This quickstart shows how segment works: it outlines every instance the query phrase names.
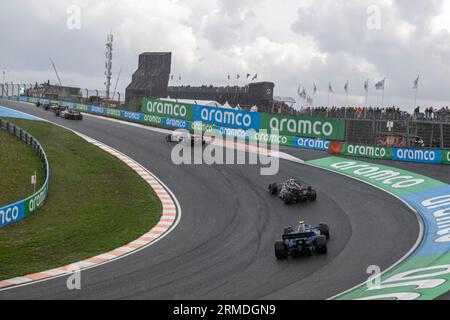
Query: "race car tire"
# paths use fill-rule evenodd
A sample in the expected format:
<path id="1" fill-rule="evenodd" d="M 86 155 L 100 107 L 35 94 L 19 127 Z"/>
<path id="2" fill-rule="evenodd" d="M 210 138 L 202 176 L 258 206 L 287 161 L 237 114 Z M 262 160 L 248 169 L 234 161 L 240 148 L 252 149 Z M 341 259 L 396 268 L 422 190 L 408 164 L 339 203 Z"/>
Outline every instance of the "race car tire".
<path id="1" fill-rule="evenodd" d="M 309 198 L 310 201 L 316 201 L 317 199 L 317 195 L 316 191 L 312 190 L 310 193 Z"/>
<path id="2" fill-rule="evenodd" d="M 297 202 L 302 203 L 304 203 L 308 201 L 308 197 L 304 196 L 300 196 L 297 198 Z"/>
<path id="3" fill-rule="evenodd" d="M 287 252 L 286 247 L 283 241 L 276 241 L 275 244 L 275 255 L 278 260 L 283 260 L 287 259 L 288 255 Z"/>
<path id="4" fill-rule="evenodd" d="M 282 200 L 284 201 L 285 205 L 289 205 L 292 201 L 293 198 L 291 194 L 290 193 L 286 193 L 283 195 L 283 199 Z"/>
<path id="5" fill-rule="evenodd" d="M 278 191 L 278 187 L 276 183 L 272 183 L 274 184 L 269 185 L 269 190 L 272 195 L 275 195 Z"/>
<path id="6" fill-rule="evenodd" d="M 322 236 L 318 236 L 315 240 L 315 244 L 317 253 L 322 254 L 326 254 L 327 252 L 327 241 L 325 236 L 321 235 Z"/>
<path id="7" fill-rule="evenodd" d="M 326 224 L 319 224 L 319 228 L 321 235 L 325 236 L 328 241 L 330 238 L 330 229 L 328 225 Z"/>

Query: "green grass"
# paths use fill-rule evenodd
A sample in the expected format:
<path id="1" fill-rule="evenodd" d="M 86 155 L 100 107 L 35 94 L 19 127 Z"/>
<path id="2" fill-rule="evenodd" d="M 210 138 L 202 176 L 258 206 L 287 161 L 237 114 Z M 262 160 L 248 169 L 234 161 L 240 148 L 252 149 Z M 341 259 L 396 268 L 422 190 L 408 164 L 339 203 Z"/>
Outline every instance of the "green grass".
<path id="1" fill-rule="evenodd" d="M 26 198 L 32 195 L 34 191 L 31 181 L 31 177 L 36 170 L 38 180 L 37 191 L 44 182 L 44 172 L 41 161 L 38 156 L 29 145 L 5 130 L 0 129 L 0 208 Z"/>
<path id="2" fill-rule="evenodd" d="M 51 175 L 50 180 L 49 195 L 44 206 L 32 216 L 16 224 L 0 229 L 0 280 L 45 270 L 74 262 L 100 254 L 135 240 L 154 226 L 160 219 L 162 208 L 160 201 L 145 181 L 121 161 L 82 139 L 71 132 L 50 124 L 16 119 L 11 120 L 30 133 L 41 142 L 48 155 Z"/>

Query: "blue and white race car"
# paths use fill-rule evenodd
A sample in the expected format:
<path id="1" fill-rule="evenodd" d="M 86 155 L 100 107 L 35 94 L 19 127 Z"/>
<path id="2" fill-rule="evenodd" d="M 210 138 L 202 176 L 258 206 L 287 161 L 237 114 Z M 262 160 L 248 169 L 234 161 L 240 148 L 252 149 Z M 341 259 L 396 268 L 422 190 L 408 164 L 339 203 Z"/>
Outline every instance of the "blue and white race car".
<path id="1" fill-rule="evenodd" d="M 301 220 L 297 227 L 291 227 L 285 228 L 282 240 L 275 242 L 275 255 L 278 260 L 282 260 L 286 259 L 290 256 L 295 258 L 300 257 L 327 253 L 327 242 L 330 238 L 330 228 L 325 224 L 320 224 L 316 227 L 311 226 L 306 224 Z"/>

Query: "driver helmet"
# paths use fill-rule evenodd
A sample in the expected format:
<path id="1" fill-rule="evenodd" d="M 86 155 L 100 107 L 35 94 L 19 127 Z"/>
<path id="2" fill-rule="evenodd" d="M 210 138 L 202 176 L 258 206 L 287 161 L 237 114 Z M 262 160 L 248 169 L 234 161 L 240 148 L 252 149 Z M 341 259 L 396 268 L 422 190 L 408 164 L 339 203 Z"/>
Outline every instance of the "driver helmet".
<path id="1" fill-rule="evenodd" d="M 291 187 L 295 187 L 296 186 L 296 182 L 295 179 L 291 179 L 287 181 L 287 185 Z"/>
<path id="2" fill-rule="evenodd" d="M 303 231 L 305 227 L 305 223 L 302 219 L 300 222 L 299 220 L 299 224 L 298 228 L 299 232 L 303 232 Z"/>

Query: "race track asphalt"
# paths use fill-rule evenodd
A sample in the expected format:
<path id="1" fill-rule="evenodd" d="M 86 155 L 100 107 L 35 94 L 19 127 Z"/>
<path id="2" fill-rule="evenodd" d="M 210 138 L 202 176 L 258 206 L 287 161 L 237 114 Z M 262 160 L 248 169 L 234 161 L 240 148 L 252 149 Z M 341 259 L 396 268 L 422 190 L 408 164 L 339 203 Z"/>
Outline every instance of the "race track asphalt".
<path id="1" fill-rule="evenodd" d="M 170 235 L 147 249 L 115 262 L 82 272 L 82 291 L 67 291 L 65 277 L 1 292 L 0 299 L 326 299 L 365 281 L 368 276 L 365 271 L 370 264 L 386 269 L 406 254 L 417 240 L 419 228 L 416 216 L 399 200 L 377 189 L 349 178 L 315 168 L 287 161 L 281 161 L 279 174 L 271 177 L 261 176 L 259 167 L 250 165 L 190 165 L 174 166 L 170 156 L 173 145 L 166 143 L 162 134 L 123 124 L 86 116 L 82 122 L 70 121 L 55 117 L 52 113 L 24 104 L 1 101 L 2 105 L 56 122 L 100 141 L 117 149 L 139 162 L 155 174 L 174 192 L 182 207 L 182 217 L 179 225 Z M 280 262 L 274 258 L 273 242 L 281 237 L 283 228 L 297 223 L 301 218 L 312 224 L 327 222 L 333 231 L 328 255 Z M 267 184 L 295 176 L 318 190 L 318 201 L 314 203 L 286 206 L 279 200 L 270 196 L 267 191 Z M 323 157 L 324 153 L 282 149 L 304 159 Z"/>

